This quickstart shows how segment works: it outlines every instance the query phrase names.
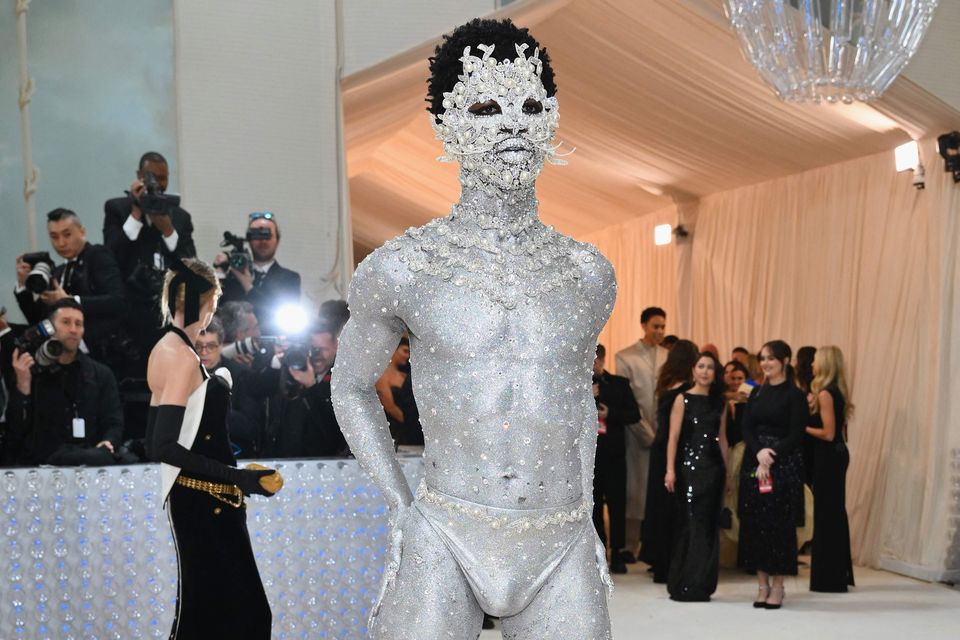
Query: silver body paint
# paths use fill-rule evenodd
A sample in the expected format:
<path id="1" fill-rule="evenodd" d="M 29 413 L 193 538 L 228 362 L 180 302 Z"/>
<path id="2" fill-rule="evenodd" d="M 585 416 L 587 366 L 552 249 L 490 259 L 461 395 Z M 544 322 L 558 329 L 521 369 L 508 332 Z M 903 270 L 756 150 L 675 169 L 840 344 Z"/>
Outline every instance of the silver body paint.
<path id="1" fill-rule="evenodd" d="M 482 44 L 483 58 L 464 52 L 462 81 L 446 96 L 435 130 L 448 156 L 460 161 L 461 198 L 449 216 L 411 230 L 372 253 L 356 270 L 349 294 L 351 317 L 341 336 L 333 383 L 333 406 L 352 451 L 382 491 L 393 514 L 390 556 L 381 593 L 371 616 L 371 635 L 377 638 L 475 638 L 480 631 L 481 606 L 501 617 L 505 638 L 609 638 L 605 585 L 610 586 L 604 553 L 590 521 L 597 416 L 591 389 L 591 370 L 598 335 L 613 309 L 616 284 L 611 266 L 593 247 L 573 240 L 540 223 L 533 184 L 545 160 L 558 162 L 552 140 L 558 117 L 556 98 L 547 98 L 541 82 L 538 52 L 527 58 L 518 46 L 516 59 L 497 63 Z M 425 483 L 415 501 L 395 459 L 388 426 L 374 388 L 404 331 L 409 331 L 414 388 L 425 438 Z M 496 99 L 503 113 L 483 117 L 468 112 L 470 105 Z M 544 105 L 539 113 L 523 106 L 530 99 Z"/>

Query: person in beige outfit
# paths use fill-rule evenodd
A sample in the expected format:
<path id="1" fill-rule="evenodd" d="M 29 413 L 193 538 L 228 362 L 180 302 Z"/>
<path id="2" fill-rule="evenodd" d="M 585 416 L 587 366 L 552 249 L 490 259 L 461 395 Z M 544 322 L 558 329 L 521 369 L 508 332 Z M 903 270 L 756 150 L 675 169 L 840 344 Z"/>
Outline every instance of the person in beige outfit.
<path id="1" fill-rule="evenodd" d="M 648 307 L 641 313 L 641 325 L 645 334 L 637 343 L 618 352 L 615 357 L 617 375 L 627 378 L 640 409 L 641 421 L 627 426 L 626 434 L 627 483 L 626 520 L 626 549 L 620 550 L 625 562 L 635 562 L 640 540 L 640 529 L 644 516 L 650 449 L 657 431 L 655 387 L 658 374 L 667 357 L 668 351 L 660 346 L 665 334 L 666 312 L 658 307 Z"/>

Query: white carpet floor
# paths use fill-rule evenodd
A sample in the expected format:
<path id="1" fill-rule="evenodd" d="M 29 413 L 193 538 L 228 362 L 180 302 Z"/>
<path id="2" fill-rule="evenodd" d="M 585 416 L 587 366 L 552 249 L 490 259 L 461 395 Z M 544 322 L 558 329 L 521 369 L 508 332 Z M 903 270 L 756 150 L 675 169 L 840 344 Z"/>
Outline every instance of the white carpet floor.
<path id="1" fill-rule="evenodd" d="M 750 605 L 756 594 L 756 578 L 732 571 L 722 571 L 719 586 L 711 603 L 677 603 L 669 600 L 664 585 L 653 584 L 644 564 L 629 565 L 629 574 L 615 576 L 616 591 L 610 604 L 613 632 L 615 640 L 653 639 L 690 640 L 915 640 L 960 639 L 960 592 L 945 585 L 925 583 L 891 573 L 855 567 L 856 587 L 845 594 L 814 594 L 808 590 L 809 572 L 802 566 L 799 576 L 786 581 L 786 600 L 783 608 L 775 611 L 755 610 Z M 490 640 L 501 637 L 499 629 L 481 632 L 480 640 Z"/>

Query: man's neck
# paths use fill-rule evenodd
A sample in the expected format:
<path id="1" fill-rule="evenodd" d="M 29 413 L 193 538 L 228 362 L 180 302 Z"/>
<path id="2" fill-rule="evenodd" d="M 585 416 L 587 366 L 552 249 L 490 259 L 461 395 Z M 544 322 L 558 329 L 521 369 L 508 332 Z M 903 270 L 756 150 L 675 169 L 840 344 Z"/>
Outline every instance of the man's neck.
<path id="1" fill-rule="evenodd" d="M 77 360 L 78 356 L 78 351 L 70 351 L 64 350 L 61 354 L 58 359 L 58 364 L 65 366 L 69 365 L 73 363 Z"/>
<path id="2" fill-rule="evenodd" d="M 649 337 L 645 336 L 639 341 L 648 347 L 656 347 L 657 343 L 653 337 Z"/>
<path id="3" fill-rule="evenodd" d="M 486 192 L 483 188 L 463 186 L 460 199 L 455 206 L 451 219 L 457 223 L 476 224 L 486 234 L 501 239 L 522 234 L 531 227 L 539 226 L 538 203 L 533 186 L 509 191 L 496 189 L 491 193 Z"/>
<path id="4" fill-rule="evenodd" d="M 275 263 L 275 258 L 271 257 L 270 259 L 266 260 L 254 260 L 253 265 L 262 269 L 268 268 Z"/>

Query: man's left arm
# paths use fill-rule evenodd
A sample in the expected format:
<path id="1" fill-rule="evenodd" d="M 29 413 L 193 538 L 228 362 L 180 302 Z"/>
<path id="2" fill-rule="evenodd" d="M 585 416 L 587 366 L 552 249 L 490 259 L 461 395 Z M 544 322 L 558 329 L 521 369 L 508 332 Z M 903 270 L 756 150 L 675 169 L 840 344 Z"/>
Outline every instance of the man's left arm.
<path id="1" fill-rule="evenodd" d="M 168 224 L 172 227 L 173 231 L 169 236 L 158 221 L 154 223 L 160 233 L 164 251 L 169 256 L 175 256 L 179 258 L 196 258 L 197 254 L 193 238 L 193 227 L 190 214 L 184 209 L 177 207 L 171 213 Z"/>

